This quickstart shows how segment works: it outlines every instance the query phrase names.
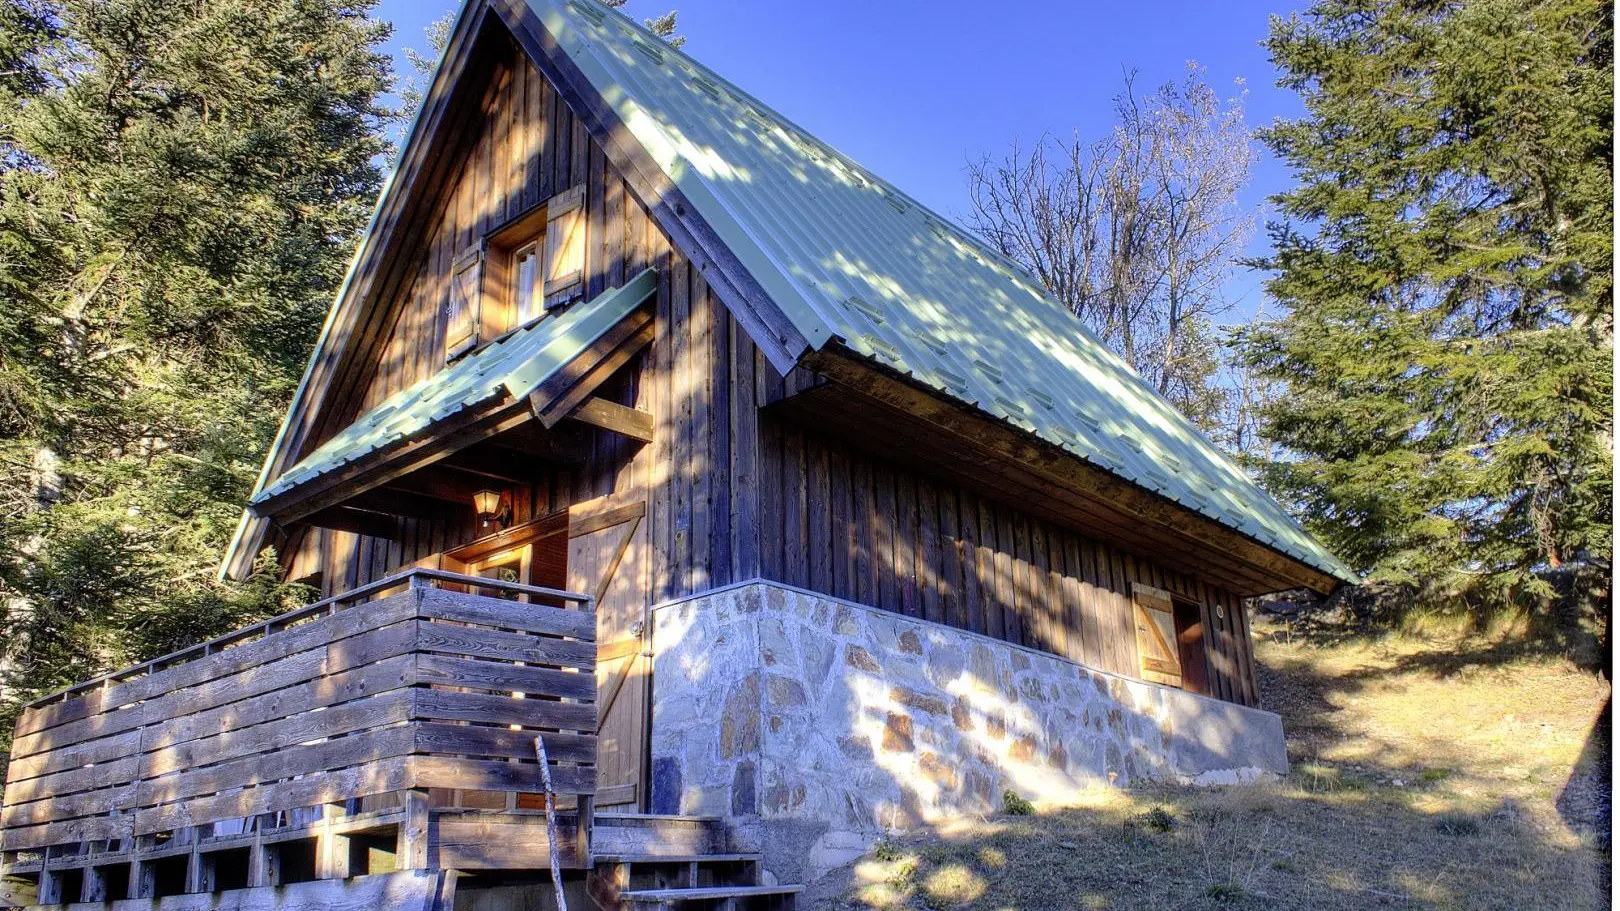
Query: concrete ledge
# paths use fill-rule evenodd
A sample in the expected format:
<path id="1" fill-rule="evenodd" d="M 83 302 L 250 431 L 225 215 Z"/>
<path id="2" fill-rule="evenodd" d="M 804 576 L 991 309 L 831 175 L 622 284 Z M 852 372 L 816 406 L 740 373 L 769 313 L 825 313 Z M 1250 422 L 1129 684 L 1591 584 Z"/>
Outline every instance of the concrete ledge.
<path id="1" fill-rule="evenodd" d="M 654 695 L 652 737 L 652 810 L 730 817 L 737 832 L 766 853 L 766 867 L 787 881 L 806 881 L 858 855 L 885 832 L 999 809 L 1004 789 L 1047 804 L 1062 805 L 1092 786 L 1150 779 L 1205 784 L 1244 782 L 1287 771 L 1280 718 L 1273 714 L 1095 670 L 1032 649 L 767 581 L 754 581 L 659 606 L 654 611 Z"/>

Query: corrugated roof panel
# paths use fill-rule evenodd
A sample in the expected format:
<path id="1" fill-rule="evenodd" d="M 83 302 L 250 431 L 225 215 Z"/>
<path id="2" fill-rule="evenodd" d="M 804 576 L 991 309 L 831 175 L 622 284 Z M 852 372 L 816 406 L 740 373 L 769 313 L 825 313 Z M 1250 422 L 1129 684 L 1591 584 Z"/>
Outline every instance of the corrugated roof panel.
<path id="1" fill-rule="evenodd" d="M 397 393 L 364 413 L 255 496 L 249 503 L 258 504 L 371 453 L 425 432 L 433 425 L 460 412 L 498 397 L 514 400 L 524 398 L 631 313 L 656 291 L 656 274 L 648 268 L 618 288 L 553 314 L 476 350 L 450 366 Z"/>

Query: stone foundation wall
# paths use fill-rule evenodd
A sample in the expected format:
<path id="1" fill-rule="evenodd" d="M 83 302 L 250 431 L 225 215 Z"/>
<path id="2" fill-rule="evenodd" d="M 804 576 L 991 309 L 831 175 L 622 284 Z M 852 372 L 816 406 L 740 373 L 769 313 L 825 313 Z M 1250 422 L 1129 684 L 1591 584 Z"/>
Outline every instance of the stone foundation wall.
<path id="1" fill-rule="evenodd" d="M 766 851 L 766 868 L 784 880 L 806 881 L 857 856 L 886 832 L 1000 808 L 1005 788 L 1042 803 L 1061 804 L 1086 787 L 1148 778 L 1198 783 L 1240 782 L 1287 770 L 1280 718 L 1270 713 L 1095 671 L 1043 653 L 962 631 L 770 582 L 754 581 L 663 606 L 654 611 L 654 693 L 651 743 L 653 812 L 730 816 L 743 839 Z"/>

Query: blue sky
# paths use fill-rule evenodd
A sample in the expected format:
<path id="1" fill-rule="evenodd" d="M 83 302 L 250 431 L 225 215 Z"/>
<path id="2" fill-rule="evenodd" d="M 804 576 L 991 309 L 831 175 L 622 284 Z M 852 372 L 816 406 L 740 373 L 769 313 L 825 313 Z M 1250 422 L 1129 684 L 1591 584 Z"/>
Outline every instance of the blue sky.
<path id="1" fill-rule="evenodd" d="M 1139 70 L 1138 86 L 1148 88 L 1181 76 L 1189 59 L 1205 65 L 1212 85 L 1225 96 L 1247 88 L 1247 119 L 1252 126 L 1301 112 L 1296 95 L 1274 87 L 1274 72 L 1261 46 L 1269 17 L 1298 7 L 1288 1 L 1211 0 L 993 3 L 950 0 L 916 3 L 827 0 L 805 4 L 745 0 L 631 0 L 625 11 L 639 19 L 677 7 L 687 51 L 794 121 L 947 217 L 962 221 L 969 207 L 963 168 L 968 158 L 1002 154 L 1015 138 L 1027 144 L 1045 134 L 1102 137 L 1112 124 L 1110 104 L 1127 69 Z M 390 51 L 425 46 L 422 28 L 456 4 L 437 0 L 382 0 L 377 14 L 397 26 Z M 1288 185 L 1288 171 L 1262 149 L 1243 202 L 1264 215 L 1264 197 Z M 1227 287 L 1235 308 L 1228 320 L 1244 319 L 1260 303 L 1259 275 L 1239 271 Z M 1263 233 L 1257 230 L 1250 252 L 1265 249 Z"/>

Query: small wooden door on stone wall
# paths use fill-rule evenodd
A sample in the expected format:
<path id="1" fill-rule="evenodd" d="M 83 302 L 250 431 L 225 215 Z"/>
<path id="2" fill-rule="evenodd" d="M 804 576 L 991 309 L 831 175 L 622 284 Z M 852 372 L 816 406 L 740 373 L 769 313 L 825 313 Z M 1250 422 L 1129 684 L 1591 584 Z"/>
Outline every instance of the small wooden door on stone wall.
<path id="1" fill-rule="evenodd" d="M 570 506 L 566 588 L 596 597 L 597 625 L 598 743 L 597 808 L 645 809 L 645 766 L 651 673 L 650 648 L 647 532 L 645 499 L 611 495 Z"/>
<path id="2" fill-rule="evenodd" d="M 1173 599 L 1166 591 L 1135 584 L 1132 596 L 1141 676 L 1150 681 L 1177 687 L 1182 686 L 1182 669 L 1175 627 Z"/>
<path id="3" fill-rule="evenodd" d="M 1134 584 L 1132 595 L 1141 677 L 1147 680 L 1201 693 L 1206 691 L 1207 683 L 1205 648 L 1201 610 L 1197 605 L 1157 588 Z"/>

